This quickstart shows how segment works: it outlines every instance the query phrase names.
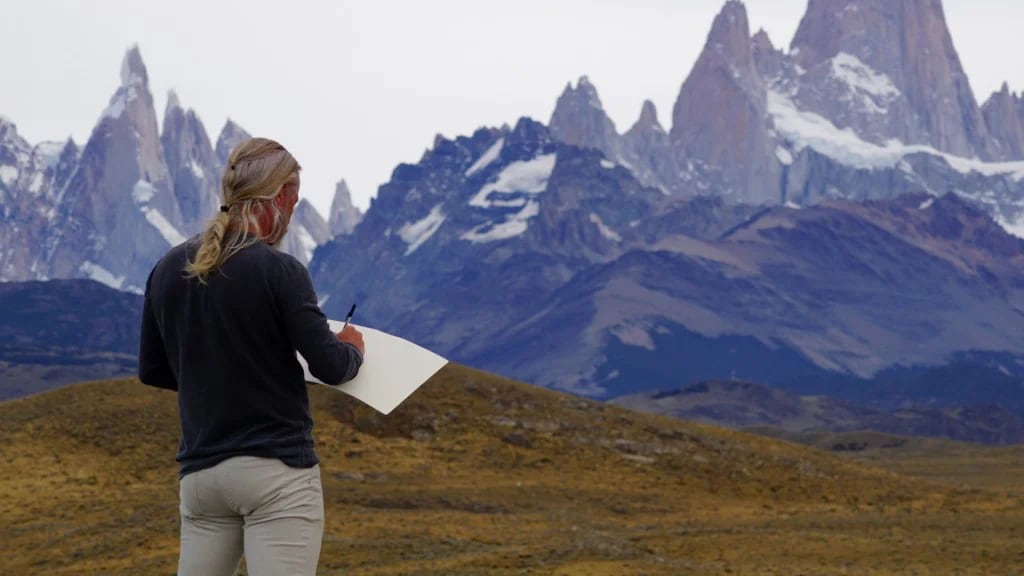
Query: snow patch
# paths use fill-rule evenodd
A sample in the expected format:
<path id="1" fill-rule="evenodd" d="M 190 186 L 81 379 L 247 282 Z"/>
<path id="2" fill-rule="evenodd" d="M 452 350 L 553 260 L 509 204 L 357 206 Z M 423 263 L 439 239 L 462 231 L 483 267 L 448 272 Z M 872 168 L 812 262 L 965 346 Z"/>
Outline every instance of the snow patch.
<path id="1" fill-rule="evenodd" d="M 860 92 L 884 99 L 892 99 L 899 96 L 900 92 L 887 75 L 877 72 L 853 55 L 841 51 L 832 60 L 832 75 L 838 80 L 846 84 L 852 92 Z"/>
<path id="2" fill-rule="evenodd" d="M 41 142 L 34 148 L 34 154 L 37 160 L 37 165 L 44 169 L 47 169 L 56 166 L 67 143 L 61 142 L 51 142 Z"/>
<path id="3" fill-rule="evenodd" d="M 126 108 L 126 99 L 124 94 L 119 90 L 112 98 L 107 108 L 102 113 L 101 118 L 118 118 L 122 115 Z"/>
<path id="4" fill-rule="evenodd" d="M 997 223 L 1009 234 L 1019 238 L 1024 239 L 1024 221 L 1019 220 L 1015 222 L 1011 223 L 1001 219 L 997 219 Z"/>
<path id="5" fill-rule="evenodd" d="M 518 192 L 530 194 L 537 194 L 543 192 L 546 188 L 548 180 L 556 163 L 556 155 L 555 153 L 540 156 L 531 160 L 514 162 L 505 167 L 499 175 L 496 181 L 485 185 L 469 202 L 470 206 L 485 208 L 490 208 L 493 204 L 489 197 L 492 192 Z"/>
<path id="6" fill-rule="evenodd" d="M 501 137 L 484 152 L 484 153 L 470 168 L 466 170 L 465 175 L 468 177 L 488 166 L 499 157 L 504 143 L 504 137 Z"/>
<path id="7" fill-rule="evenodd" d="M 642 327 L 634 325 L 626 325 L 624 326 L 618 326 L 610 330 L 611 334 L 618 338 L 623 344 L 642 348 L 653 351 L 656 349 L 654 342 L 647 330 Z"/>
<path id="8" fill-rule="evenodd" d="M 475 243 L 484 243 L 512 238 L 522 234 L 528 229 L 528 220 L 539 213 L 539 203 L 531 198 L 523 209 L 508 218 L 503 222 L 497 224 L 491 223 L 480 225 L 462 235 L 462 239 Z"/>
<path id="9" fill-rule="evenodd" d="M 591 213 L 588 219 L 597 226 L 601 234 L 606 238 L 615 242 L 621 242 L 621 238 L 614 230 L 607 226 L 597 214 Z"/>
<path id="10" fill-rule="evenodd" d="M 202 168 L 198 163 L 195 158 L 191 158 L 189 167 L 194 176 L 199 180 L 205 179 L 205 174 L 202 169 Z"/>
<path id="11" fill-rule="evenodd" d="M 151 183 L 141 179 L 137 181 L 132 190 L 132 199 L 138 204 L 144 204 L 149 202 L 153 198 L 155 191 Z"/>
<path id="12" fill-rule="evenodd" d="M 8 165 L 0 165 L 0 180 L 5 186 L 10 187 L 17 181 L 19 175 L 19 171 L 17 167 Z"/>
<path id="13" fill-rule="evenodd" d="M 527 230 L 529 219 L 539 214 L 539 203 L 532 197 L 545 191 L 548 181 L 556 163 L 556 153 L 539 156 L 530 160 L 513 162 L 504 168 L 498 175 L 496 180 L 485 185 L 469 202 L 470 206 L 481 208 L 520 208 L 519 212 L 506 216 L 502 222 L 487 222 L 477 226 L 459 237 L 474 243 L 488 242 L 507 239 L 521 235 Z M 492 193 L 504 194 L 506 197 L 490 198 Z"/>
<path id="14" fill-rule="evenodd" d="M 775 151 L 777 159 L 784 165 L 788 166 L 793 163 L 794 159 L 791 153 L 783 147 L 779 146 Z"/>
<path id="15" fill-rule="evenodd" d="M 413 253 L 424 243 L 434 235 L 446 219 L 446 215 L 442 212 L 442 205 L 438 204 L 432 208 L 428 215 L 418 221 L 404 224 L 399 230 L 398 234 L 402 240 L 408 244 L 405 254 L 407 256 Z"/>
<path id="16" fill-rule="evenodd" d="M 612 169 L 616 167 L 616 164 L 606 159 L 602 159 L 600 162 L 601 167 L 607 169 Z"/>
<path id="17" fill-rule="evenodd" d="M 27 189 L 30 194 L 34 195 L 38 195 L 42 188 L 44 181 L 44 177 L 42 171 L 36 171 L 32 177 Z"/>
<path id="18" fill-rule="evenodd" d="M 891 140 L 884 145 L 873 144 L 862 139 L 851 129 L 840 129 L 827 119 L 818 114 L 799 110 L 789 97 L 775 90 L 769 90 L 767 94 L 767 112 L 773 119 L 777 133 L 787 140 L 797 152 L 808 147 L 845 165 L 860 169 L 892 168 L 898 165 L 905 156 L 917 153 L 923 153 L 943 158 L 954 170 L 966 175 L 975 172 L 988 176 L 1007 175 L 1017 181 L 1024 179 L 1024 161 L 1002 162 L 986 162 L 954 156 L 925 145 L 906 145 L 897 140 Z"/>
<path id="19" fill-rule="evenodd" d="M 925 210 L 929 208 L 933 205 L 935 199 L 934 197 L 926 200 L 919 205 L 919 209 L 921 210 Z"/>
<path id="20" fill-rule="evenodd" d="M 125 276 L 116 276 L 108 270 L 97 264 L 87 261 L 81 264 L 80 271 L 87 275 L 87 277 L 115 289 L 121 289 L 125 280 Z"/>
<path id="21" fill-rule="evenodd" d="M 184 242 L 186 239 L 157 209 L 149 207 L 141 207 L 140 209 L 143 213 L 147 221 L 152 225 L 171 246 L 175 246 Z"/>

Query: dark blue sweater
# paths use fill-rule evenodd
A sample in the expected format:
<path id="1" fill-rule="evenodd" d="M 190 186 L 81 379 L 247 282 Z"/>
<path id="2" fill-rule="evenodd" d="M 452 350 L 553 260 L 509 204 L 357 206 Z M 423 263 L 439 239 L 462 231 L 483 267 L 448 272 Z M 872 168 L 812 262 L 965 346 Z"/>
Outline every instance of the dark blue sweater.
<path id="1" fill-rule="evenodd" d="M 242 455 L 278 458 L 290 466 L 307 468 L 319 463 L 313 446 L 312 421 L 303 371 L 294 352 L 299 351 L 308 362 L 312 374 L 324 382 L 340 383 L 355 377 L 363 360 L 355 347 L 338 341 L 319 307 L 308 271 L 298 260 L 261 242 L 246 248 L 229 258 L 218 271 L 209 275 L 206 285 L 184 278 L 185 264 L 196 248 L 193 240 L 172 249 L 158 262 L 147 280 L 140 338 L 139 379 L 145 384 L 178 392 L 181 438 L 178 456 L 181 476 L 212 466 L 229 457 Z"/>

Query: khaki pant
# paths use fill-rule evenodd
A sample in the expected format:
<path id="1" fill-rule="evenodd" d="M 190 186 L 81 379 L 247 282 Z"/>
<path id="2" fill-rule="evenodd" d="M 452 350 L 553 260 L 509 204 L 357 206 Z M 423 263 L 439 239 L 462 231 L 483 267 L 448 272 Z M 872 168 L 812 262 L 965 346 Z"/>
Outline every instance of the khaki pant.
<path id="1" fill-rule="evenodd" d="M 324 508 L 319 466 L 307 469 L 292 468 L 277 459 L 242 456 L 226 460 L 213 467 L 186 475 L 180 482 L 181 542 L 178 576 L 232 576 L 237 569 L 244 549 L 248 574 L 252 576 L 298 576 L 315 575 L 321 547 L 324 521 Z"/>

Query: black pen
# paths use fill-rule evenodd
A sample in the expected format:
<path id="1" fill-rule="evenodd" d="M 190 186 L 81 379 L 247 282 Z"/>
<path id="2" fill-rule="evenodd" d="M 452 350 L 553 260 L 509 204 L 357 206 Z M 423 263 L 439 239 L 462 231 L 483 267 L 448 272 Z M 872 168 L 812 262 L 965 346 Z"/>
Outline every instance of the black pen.
<path id="1" fill-rule="evenodd" d="M 352 318 L 356 308 L 356 304 L 353 304 L 345 319 L 342 331 L 348 326 Z"/>

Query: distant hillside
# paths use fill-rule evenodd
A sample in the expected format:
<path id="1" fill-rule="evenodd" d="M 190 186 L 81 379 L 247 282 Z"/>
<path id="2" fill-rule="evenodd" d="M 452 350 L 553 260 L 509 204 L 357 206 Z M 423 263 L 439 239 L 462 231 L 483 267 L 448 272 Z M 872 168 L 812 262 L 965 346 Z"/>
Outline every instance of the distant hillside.
<path id="1" fill-rule="evenodd" d="M 865 406 L 824 396 L 800 396 L 784 390 L 750 382 L 712 381 L 696 383 L 676 389 L 624 396 L 613 400 L 614 404 L 645 412 L 735 428 L 768 427 L 795 433 L 817 430 L 836 432 L 867 430 L 910 436 L 932 437 L 991 444 L 1010 444 L 1024 442 L 1024 420 L 1000 406 L 984 405 L 965 407 L 907 407 L 891 410 Z"/>
<path id="2" fill-rule="evenodd" d="M 1024 444 L 1009 446 L 984 446 L 941 439 L 915 438 L 872 432 L 854 432 L 832 433 L 823 431 L 792 433 L 776 429 L 763 428 L 751 430 L 759 433 L 833 452 L 865 464 L 884 467 L 900 473 L 947 483 L 954 483 L 989 489 L 1010 491 L 1022 494 L 1024 486 L 1020 480 L 1024 475 Z"/>
<path id="3" fill-rule="evenodd" d="M 27 395 L 69 383 L 134 374 L 137 358 L 139 325 L 142 302 L 141 296 L 118 291 L 92 280 L 56 280 L 45 282 L 0 283 L 0 400 Z"/>
<path id="4" fill-rule="evenodd" d="M 1005 573 L 1019 566 L 1019 530 L 1024 518 L 1019 495 L 953 488 L 858 465 L 837 456 L 777 440 L 645 414 L 521 384 L 451 364 L 388 417 L 380 416 L 343 394 L 321 387 L 311 388 L 328 517 L 319 574 L 572 574 L 603 575 L 908 573 Z M 177 557 L 176 396 L 129 379 L 78 385 L 0 405 L 0 574 L 172 574 Z"/>

